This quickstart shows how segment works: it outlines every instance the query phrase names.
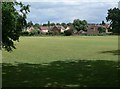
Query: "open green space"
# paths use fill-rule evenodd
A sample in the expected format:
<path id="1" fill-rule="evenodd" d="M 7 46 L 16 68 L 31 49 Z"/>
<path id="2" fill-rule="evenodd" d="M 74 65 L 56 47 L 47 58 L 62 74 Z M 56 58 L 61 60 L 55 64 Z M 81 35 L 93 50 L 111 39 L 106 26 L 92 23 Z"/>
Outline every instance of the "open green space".
<path id="1" fill-rule="evenodd" d="M 16 49 L 12 52 L 9 53 L 5 51 L 2 52 L 3 65 L 3 87 L 24 87 L 22 86 L 31 87 L 83 87 L 99 87 L 103 86 L 108 87 L 117 87 L 119 86 L 118 75 L 118 71 L 120 70 L 120 66 L 118 60 L 118 56 L 120 55 L 120 51 L 118 49 L 118 37 L 116 36 L 74 36 L 66 37 L 58 36 L 54 36 L 52 37 L 20 37 L 20 42 L 16 44 L 17 49 Z"/>
<path id="2" fill-rule="evenodd" d="M 20 38 L 20 42 L 16 43 L 16 45 L 17 49 L 12 52 L 8 53 L 3 51 L 3 62 L 8 62 L 12 63 L 16 62 L 29 63 L 43 63 L 61 60 L 62 61 L 69 60 L 67 61 L 76 60 L 110 60 L 117 61 L 118 59 L 117 50 L 118 52 L 118 37 L 116 36 L 79 36 L 63 37 L 59 37 L 55 36 L 57 37 L 22 37 Z"/>

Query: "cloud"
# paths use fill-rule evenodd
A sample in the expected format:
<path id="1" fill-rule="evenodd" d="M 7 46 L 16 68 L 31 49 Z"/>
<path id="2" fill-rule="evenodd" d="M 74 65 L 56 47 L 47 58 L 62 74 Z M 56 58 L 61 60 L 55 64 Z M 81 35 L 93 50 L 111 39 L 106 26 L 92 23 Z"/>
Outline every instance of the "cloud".
<path id="1" fill-rule="evenodd" d="M 118 0 L 90 0 L 93 2 L 91 2 L 87 0 L 59 0 L 60 1 L 62 2 L 58 2 L 58 0 L 53 0 L 49 1 L 48 0 L 44 0 L 41 2 L 24 2 L 25 4 L 29 4 L 31 5 L 30 9 L 31 11 L 28 16 L 28 21 L 33 21 L 34 23 L 38 23 L 42 24 L 43 23 L 47 23 L 47 21 L 56 22 L 71 22 L 75 19 L 77 19 L 77 18 L 82 20 L 84 19 L 88 21 L 88 22 L 95 23 L 99 23 L 103 20 L 105 20 L 105 18 L 107 15 L 107 10 L 114 7 L 117 7 L 117 3 L 116 1 Z M 51 2 L 52 1 L 54 2 Z"/>

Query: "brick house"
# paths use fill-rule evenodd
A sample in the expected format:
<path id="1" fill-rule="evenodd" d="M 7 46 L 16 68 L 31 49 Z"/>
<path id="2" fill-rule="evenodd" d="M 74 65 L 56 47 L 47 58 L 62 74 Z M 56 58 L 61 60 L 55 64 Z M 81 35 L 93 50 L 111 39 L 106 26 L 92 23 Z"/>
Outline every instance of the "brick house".
<path id="1" fill-rule="evenodd" d="M 32 25 L 31 27 L 27 27 L 26 31 L 29 32 L 30 32 L 35 29 L 34 28 Z M 24 29 L 24 31 L 25 31 L 25 30 Z"/>
<path id="2" fill-rule="evenodd" d="M 94 24 L 90 25 L 88 25 L 87 32 L 88 35 L 95 34 L 99 34 L 98 27 L 99 29 L 99 26 Z"/>
<path id="3" fill-rule="evenodd" d="M 48 31 L 48 26 L 40 26 L 40 28 L 39 28 L 42 33 L 47 33 Z"/>
<path id="4" fill-rule="evenodd" d="M 64 30 L 66 29 L 62 26 L 60 25 L 56 25 L 52 27 L 50 27 L 50 31 L 57 32 L 58 33 L 66 31 Z"/>

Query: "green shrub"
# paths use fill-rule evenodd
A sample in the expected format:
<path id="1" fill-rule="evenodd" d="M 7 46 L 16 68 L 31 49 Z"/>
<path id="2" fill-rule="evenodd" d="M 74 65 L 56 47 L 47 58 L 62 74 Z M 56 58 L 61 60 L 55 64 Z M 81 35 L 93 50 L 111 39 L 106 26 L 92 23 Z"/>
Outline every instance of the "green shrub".
<path id="1" fill-rule="evenodd" d="M 24 36 L 28 36 L 29 34 L 29 32 L 25 31 L 21 32 L 21 35 Z"/>
<path id="2" fill-rule="evenodd" d="M 50 31 L 46 34 L 51 35 L 53 36 L 54 34 L 54 32 L 52 31 Z"/>
<path id="3" fill-rule="evenodd" d="M 73 35 L 72 34 L 72 30 L 66 30 L 65 32 L 64 30 L 64 35 L 67 36 Z"/>
<path id="4" fill-rule="evenodd" d="M 40 34 L 40 31 L 37 29 L 32 30 L 29 34 L 31 36 L 35 36 Z"/>
<path id="5" fill-rule="evenodd" d="M 60 35 L 64 35 L 64 32 L 61 32 Z"/>
<path id="6" fill-rule="evenodd" d="M 99 34 L 100 33 L 105 33 L 106 29 L 103 27 L 98 27 Z"/>

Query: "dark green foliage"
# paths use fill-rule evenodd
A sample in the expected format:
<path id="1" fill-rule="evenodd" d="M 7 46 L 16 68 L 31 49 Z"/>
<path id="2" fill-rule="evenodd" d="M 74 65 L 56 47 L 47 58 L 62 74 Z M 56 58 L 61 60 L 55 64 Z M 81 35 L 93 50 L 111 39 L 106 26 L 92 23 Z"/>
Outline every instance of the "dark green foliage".
<path id="1" fill-rule="evenodd" d="M 65 32 L 64 30 L 64 35 L 67 36 L 73 35 L 71 34 L 73 33 L 72 30 L 66 30 Z"/>
<path id="2" fill-rule="evenodd" d="M 43 24 L 43 26 L 48 26 L 48 24 Z"/>
<path id="3" fill-rule="evenodd" d="M 21 32 L 21 35 L 24 36 L 28 36 L 29 34 L 29 32 L 25 31 Z"/>
<path id="4" fill-rule="evenodd" d="M 61 23 L 62 26 L 65 26 L 67 24 L 65 23 Z"/>
<path id="5" fill-rule="evenodd" d="M 40 33 L 41 32 L 37 29 L 32 30 L 31 32 L 25 31 L 21 32 L 21 35 L 24 36 L 38 36 Z"/>
<path id="6" fill-rule="evenodd" d="M 32 21 L 31 21 L 27 23 L 27 27 L 29 27 L 33 26 L 33 25 Z"/>
<path id="7" fill-rule="evenodd" d="M 73 24 L 71 23 L 67 23 L 68 26 L 71 26 Z"/>
<path id="8" fill-rule="evenodd" d="M 60 23 L 56 23 L 56 25 L 60 25 Z"/>
<path id="9" fill-rule="evenodd" d="M 36 29 L 32 30 L 29 34 L 31 36 L 37 35 L 40 34 L 40 31 Z"/>
<path id="10" fill-rule="evenodd" d="M 107 21 L 110 21 L 110 27 L 112 27 L 112 29 L 111 29 L 113 33 L 118 34 L 120 34 L 120 9 L 118 8 L 112 8 L 114 9 L 109 9 L 108 12 L 108 16 L 106 17 Z"/>
<path id="11" fill-rule="evenodd" d="M 55 23 L 50 23 L 50 26 L 55 26 Z"/>
<path id="12" fill-rule="evenodd" d="M 48 31 L 50 32 L 46 33 L 46 35 L 53 36 L 63 35 L 59 32 L 57 31 Z"/>
<path id="13" fill-rule="evenodd" d="M 41 26 L 37 23 L 33 26 L 39 28 Z"/>
<path id="14" fill-rule="evenodd" d="M 103 27 L 98 27 L 99 34 L 100 33 L 105 33 L 106 29 Z"/>
<path id="15" fill-rule="evenodd" d="M 2 47 L 6 49 L 4 50 L 11 51 L 12 51 L 13 47 L 15 49 L 14 41 L 19 41 L 19 37 L 21 33 L 22 29 L 22 28 L 26 26 L 26 15 L 29 11 L 30 13 L 29 9 L 29 5 L 26 6 L 24 5 L 20 2 L 21 3 L 13 2 L 2 2 Z M 19 6 L 20 8 L 19 12 L 18 10 L 16 10 L 15 6 Z"/>
<path id="16" fill-rule="evenodd" d="M 60 35 L 63 36 L 64 34 L 64 32 L 61 32 Z"/>
<path id="17" fill-rule="evenodd" d="M 105 25 L 105 23 L 106 22 L 102 21 L 102 25 Z"/>
<path id="18" fill-rule="evenodd" d="M 76 19 L 73 21 L 73 25 L 76 30 L 79 31 L 81 30 L 86 31 L 87 27 L 87 21 L 85 20 L 81 21 L 83 20 Z"/>
<path id="19" fill-rule="evenodd" d="M 61 24 L 65 29 L 67 26 L 67 24 L 65 23 L 61 23 Z"/>
<path id="20" fill-rule="evenodd" d="M 50 27 L 50 21 L 48 21 L 48 27 Z"/>

